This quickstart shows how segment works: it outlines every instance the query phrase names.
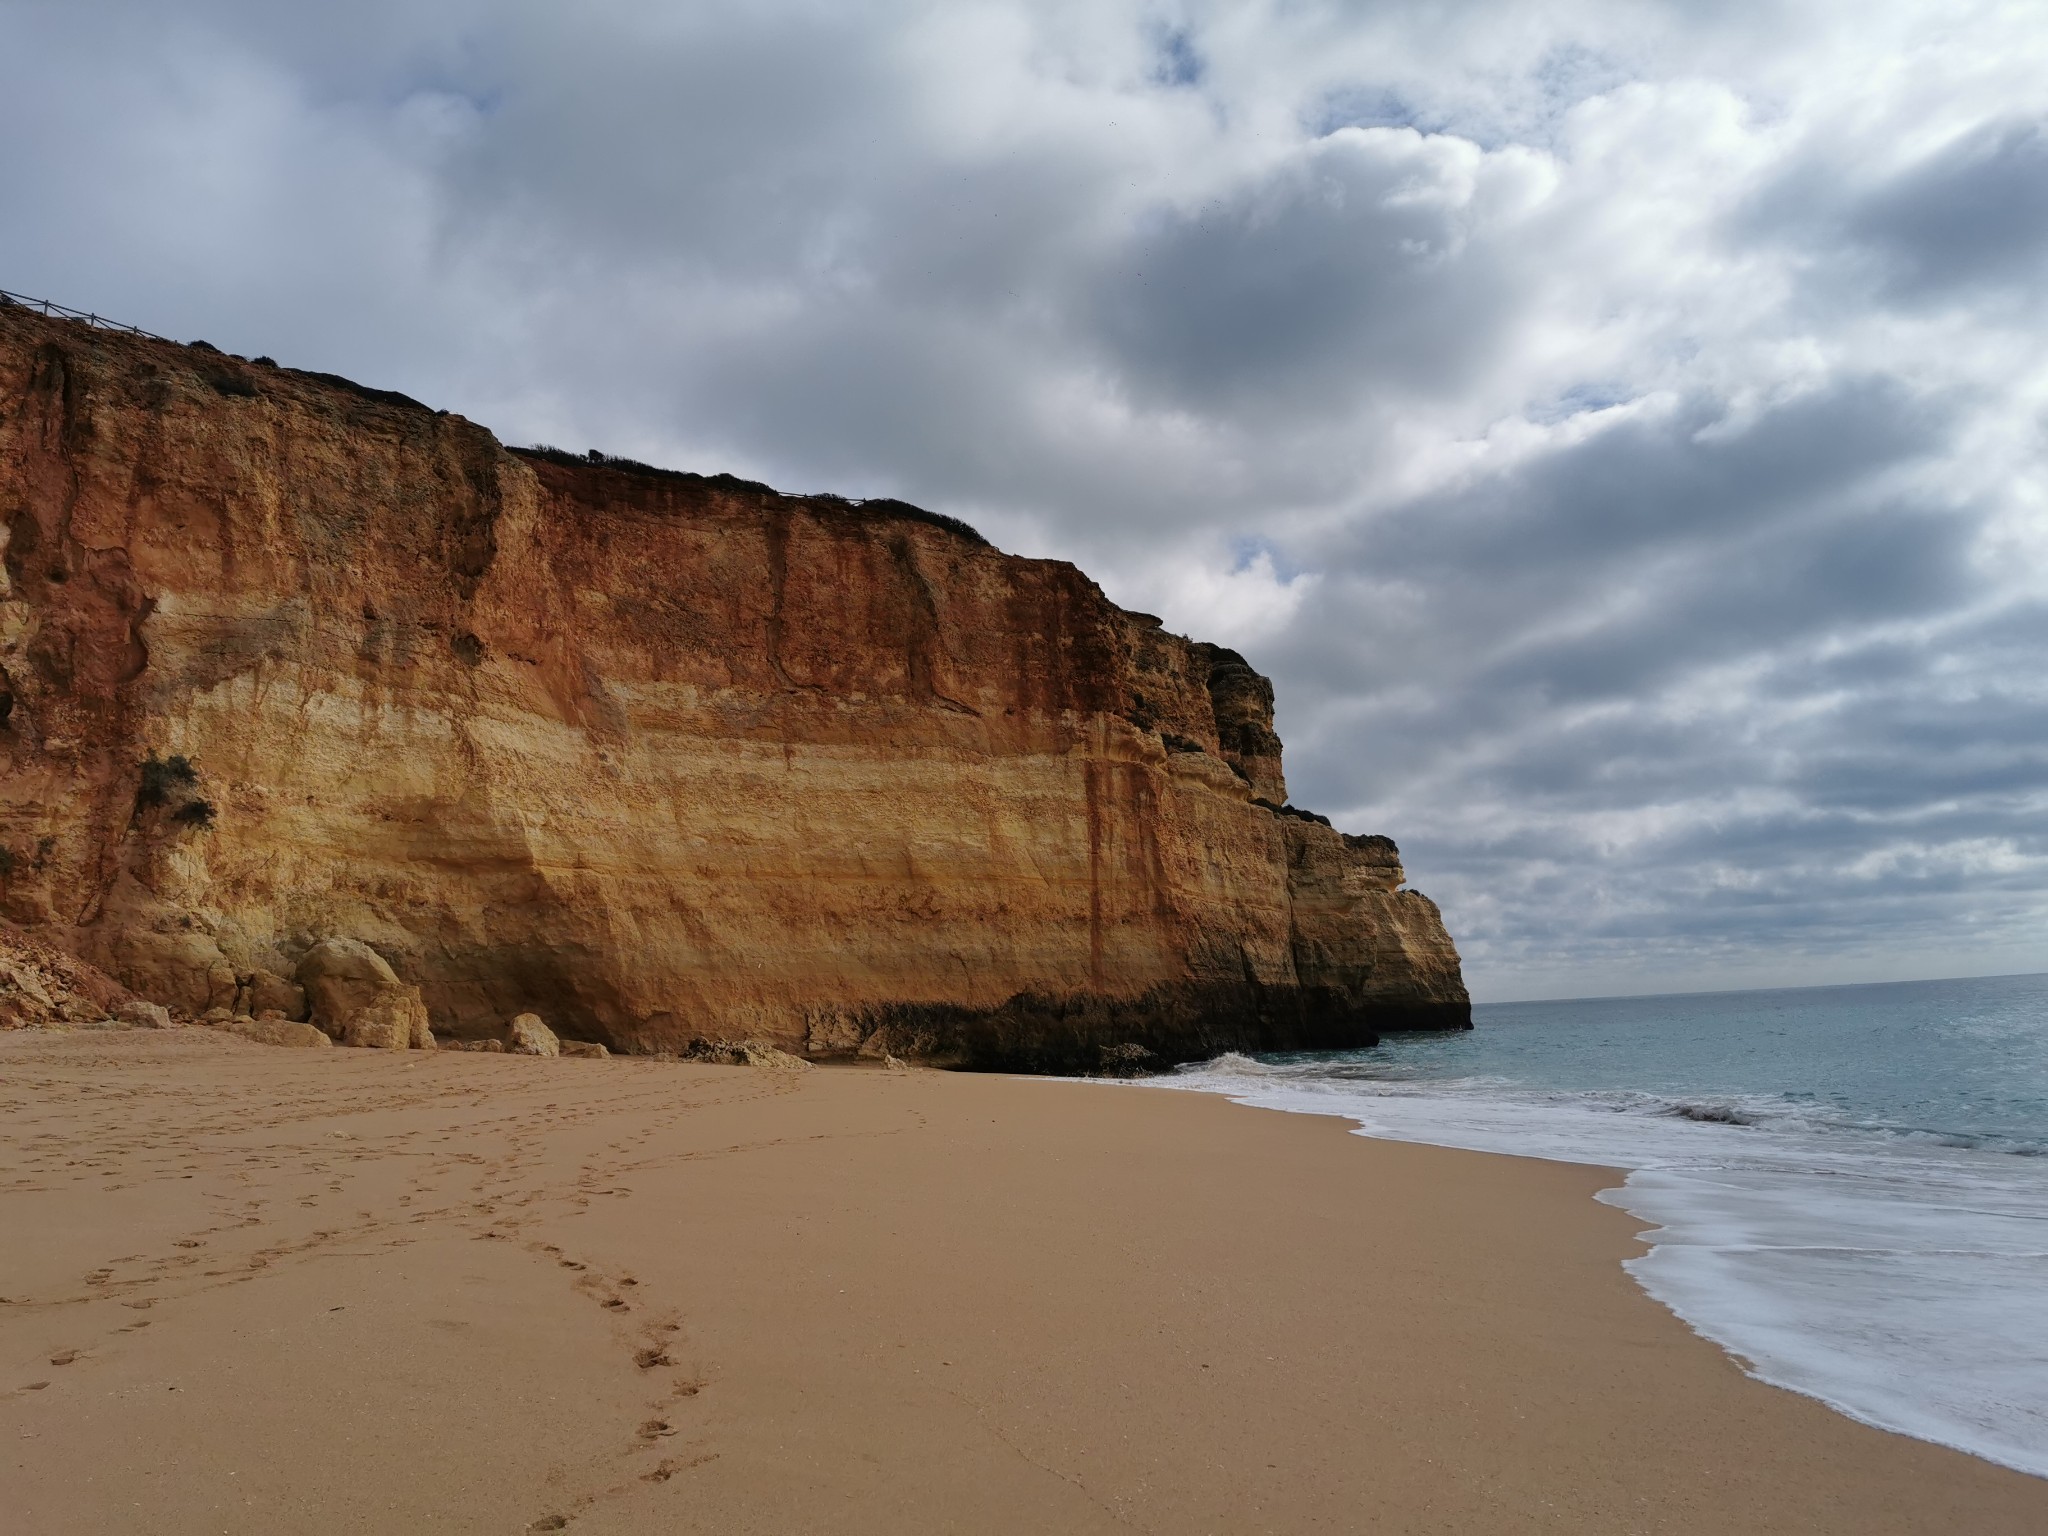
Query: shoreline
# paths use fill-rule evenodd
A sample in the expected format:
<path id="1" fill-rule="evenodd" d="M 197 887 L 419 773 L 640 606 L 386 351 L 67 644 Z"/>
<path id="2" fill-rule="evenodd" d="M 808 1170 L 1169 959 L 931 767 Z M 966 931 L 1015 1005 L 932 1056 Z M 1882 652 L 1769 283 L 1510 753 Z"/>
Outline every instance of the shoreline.
<path id="1" fill-rule="evenodd" d="M 22 1238 L 0 1256 L 0 1392 L 9 1422 L 0 1497 L 33 1531 L 842 1531 L 1651 1531 L 1700 1525 L 1784 1532 L 2033 1531 L 2048 1521 L 2048 1481 L 1856 1422 L 1811 1398 L 1759 1383 L 1625 1274 L 1642 1223 L 1593 1197 L 1623 1172 L 1373 1138 L 1340 1118 L 1246 1109 L 1208 1093 L 1078 1093 L 1055 1081 L 921 1072 L 769 1072 L 631 1061 L 543 1061 L 474 1053 L 290 1052 L 183 1029 L 156 1035 L 0 1035 L 0 1222 Z"/>
<path id="2" fill-rule="evenodd" d="M 1239 1074 L 1225 1060 L 1161 1086 L 1222 1096 L 1242 1106 L 1339 1119 L 1363 1138 L 1510 1155 L 1613 1171 L 1613 1184 L 1594 1198 L 1636 1220 L 1646 1250 L 1623 1264 L 1646 1295 L 1762 1383 L 1810 1398 L 1857 1422 L 2048 1480 L 2039 1432 L 2042 1395 L 2001 1341 L 2028 1339 L 2038 1294 L 2010 1266 L 2033 1256 L 2021 1179 L 2029 1169 L 1998 1149 L 1831 1135 L 1815 1130 L 1772 1131 L 1766 1108 L 1724 1123 L 1712 1115 L 1672 1115 L 1688 1096 L 1639 1092 L 1634 1112 L 1618 1114 L 1613 1092 L 1476 1095 L 1418 1078 L 1388 1097 L 1340 1082 Z M 1991 1267 L 1945 1272 L 1930 1267 L 1967 1253 Z M 2004 1377 L 1987 1366 L 1993 1357 L 2007 1361 Z"/>

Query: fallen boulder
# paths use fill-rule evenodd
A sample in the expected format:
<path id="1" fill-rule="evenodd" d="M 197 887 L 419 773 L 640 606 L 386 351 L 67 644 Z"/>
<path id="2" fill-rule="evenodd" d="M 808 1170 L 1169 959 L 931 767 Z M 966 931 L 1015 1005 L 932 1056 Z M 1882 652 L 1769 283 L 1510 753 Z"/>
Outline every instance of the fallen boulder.
<path id="1" fill-rule="evenodd" d="M 142 1028 L 167 1029 L 174 1026 L 168 1009 L 160 1005 L 138 999 L 132 999 L 119 1004 L 112 1015 L 120 1022 Z"/>
<path id="2" fill-rule="evenodd" d="M 122 927 L 112 942 L 114 967 L 131 988 L 191 1014 L 201 1015 L 214 1006 L 232 1008 L 238 991 L 237 974 L 209 933 L 177 926 L 161 931 L 141 924 Z"/>
<path id="3" fill-rule="evenodd" d="M 476 1040 L 459 1039 L 440 1042 L 440 1049 L 475 1052 L 503 1053 L 505 1049 L 504 1043 L 497 1039 L 486 1039 Z"/>
<path id="4" fill-rule="evenodd" d="M 273 1046 L 332 1049 L 335 1043 L 325 1032 L 309 1023 L 288 1020 L 281 1017 L 249 1018 L 245 1016 L 235 1018 L 221 1028 L 226 1032 L 258 1044 Z"/>
<path id="5" fill-rule="evenodd" d="M 600 1043 L 576 1040 L 561 1039 L 558 1043 L 560 1055 L 564 1057 L 593 1058 L 608 1058 L 610 1053 L 607 1047 Z"/>
<path id="6" fill-rule="evenodd" d="M 417 999 L 390 992 L 356 1009 L 342 1020 L 337 1038 L 341 1045 L 362 1048 L 402 1050 L 415 1046 L 424 1027 L 424 1009 Z"/>
<path id="7" fill-rule="evenodd" d="M 760 1040 L 750 1039 L 740 1041 L 699 1039 L 690 1043 L 679 1059 L 718 1064 L 753 1067 L 758 1069 L 784 1071 L 803 1071 L 811 1069 L 811 1063 Z"/>
<path id="8" fill-rule="evenodd" d="M 536 1014 L 524 1013 L 513 1018 L 507 1026 L 506 1048 L 509 1053 L 548 1057 L 555 1057 L 562 1054 L 560 1041 Z"/>
<path id="9" fill-rule="evenodd" d="M 274 1011 L 289 1020 L 306 1020 L 309 1012 L 306 991 L 295 982 L 267 970 L 258 969 L 243 978 L 238 997 L 238 1013 L 260 1018 L 267 1012 Z"/>
<path id="10" fill-rule="evenodd" d="M 311 1021 L 341 1045 L 387 1049 L 433 1049 L 436 1045 L 419 991 L 401 981 L 385 960 L 367 945 L 356 939 L 332 938 L 319 942 L 302 958 L 296 972 L 297 985 L 303 989 Z"/>

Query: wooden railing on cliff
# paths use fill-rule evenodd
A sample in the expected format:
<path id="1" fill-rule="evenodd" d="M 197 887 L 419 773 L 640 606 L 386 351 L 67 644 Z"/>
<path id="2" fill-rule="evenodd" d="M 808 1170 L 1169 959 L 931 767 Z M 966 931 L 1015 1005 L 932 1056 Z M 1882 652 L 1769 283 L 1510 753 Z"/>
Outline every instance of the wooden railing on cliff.
<path id="1" fill-rule="evenodd" d="M 170 341 L 171 339 L 146 331 L 139 327 L 119 322 L 91 312 L 78 310 L 44 299 L 40 299 L 0 289 L 0 303 L 28 308 L 50 317 L 68 319 L 83 322 L 95 328 L 119 332 L 157 341 Z"/>

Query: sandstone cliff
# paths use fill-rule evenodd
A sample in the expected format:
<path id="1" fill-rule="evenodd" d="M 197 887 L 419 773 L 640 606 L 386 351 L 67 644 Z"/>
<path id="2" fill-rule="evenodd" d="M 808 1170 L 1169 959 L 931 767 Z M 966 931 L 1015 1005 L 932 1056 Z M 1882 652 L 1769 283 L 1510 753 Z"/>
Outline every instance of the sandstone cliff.
<path id="1" fill-rule="evenodd" d="M 419 992 L 438 1034 L 476 1037 L 523 1010 L 624 1051 L 754 1035 L 815 1055 L 866 1050 L 975 1064 L 1091 1068 L 1105 1046 L 1139 1045 L 1161 1057 L 1369 1043 L 1376 1029 L 1467 1025 L 1457 956 L 1430 901 L 1407 890 L 1392 842 L 1343 835 L 1286 806 L 1270 686 L 1239 657 L 1118 608 L 1071 565 L 1005 556 L 963 526 L 901 504 L 780 495 L 761 485 L 504 449 L 481 427 L 380 390 L 0 307 L 0 507 L 7 589 L 0 597 L 0 899 L 8 918 L 158 1000 L 191 1012 L 236 1005 L 331 936 L 367 941 Z"/>

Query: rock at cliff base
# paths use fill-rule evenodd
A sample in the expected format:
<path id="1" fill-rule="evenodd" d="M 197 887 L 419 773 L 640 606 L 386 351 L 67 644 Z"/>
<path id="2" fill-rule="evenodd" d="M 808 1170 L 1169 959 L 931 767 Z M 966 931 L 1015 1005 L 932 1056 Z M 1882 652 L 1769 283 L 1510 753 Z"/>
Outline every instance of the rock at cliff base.
<path id="1" fill-rule="evenodd" d="M 304 1048 L 333 1048 L 334 1042 L 327 1034 L 309 1023 L 292 1021 L 277 1017 L 257 1019 L 239 1017 L 222 1026 L 223 1031 L 261 1045 Z"/>
<path id="2" fill-rule="evenodd" d="M 145 926 L 123 930 L 113 943 L 114 969 L 131 988 L 198 1015 L 213 1007 L 233 1008 L 238 988 L 236 973 L 210 935 L 197 929 L 177 928 L 161 932 Z"/>
<path id="3" fill-rule="evenodd" d="M 385 960 L 362 941 L 346 938 L 330 938 L 317 943 L 302 957 L 296 970 L 297 984 L 303 988 L 315 1021 L 342 1020 L 355 1010 L 373 1003 L 384 993 L 402 989 L 404 985 Z"/>
<path id="4" fill-rule="evenodd" d="M 238 996 L 239 1012 L 259 1018 L 273 1010 L 288 1020 L 306 1020 L 309 1012 L 306 991 L 296 983 L 267 970 L 258 969 L 243 979 L 242 989 Z"/>
<path id="5" fill-rule="evenodd" d="M 680 1056 L 684 1060 L 779 1071 L 806 1071 L 811 1069 L 811 1063 L 760 1040 L 751 1039 L 739 1041 L 699 1040 L 693 1042 Z"/>
<path id="6" fill-rule="evenodd" d="M 367 1005 L 357 1008 L 342 1021 L 337 1039 L 340 1044 L 351 1047 L 400 1050 L 412 1048 L 424 1027 L 424 1010 L 416 998 L 396 992 L 382 995 Z"/>
<path id="7" fill-rule="evenodd" d="M 560 1055 L 564 1057 L 591 1058 L 597 1059 L 608 1058 L 610 1053 L 607 1047 L 600 1043 L 576 1040 L 561 1039 L 558 1043 Z"/>
<path id="8" fill-rule="evenodd" d="M 38 1027 L 59 1023 L 84 1028 L 128 1026 L 108 1017 L 125 1004 L 140 1001 L 108 976 L 75 957 L 0 926 L 0 1029 Z M 167 1026 L 169 1014 L 158 1010 Z"/>
<path id="9" fill-rule="evenodd" d="M 483 1039 L 481 1040 L 452 1040 L 441 1042 L 439 1049 L 474 1052 L 503 1053 L 505 1049 L 503 1042 L 496 1039 Z"/>
<path id="10" fill-rule="evenodd" d="M 385 960 L 360 940 L 333 937 L 315 945 L 300 961 L 296 974 L 313 1023 L 344 1046 L 386 1049 L 435 1048 L 428 1017 L 418 989 L 403 983 Z"/>
<path id="11" fill-rule="evenodd" d="M 55 1015 L 56 1007 L 48 988 L 31 966 L 0 960 L 0 1016 L 9 1028 L 43 1023 Z"/>
<path id="12" fill-rule="evenodd" d="M 891 1072 L 906 1072 L 911 1070 L 908 1063 L 893 1054 L 884 1055 L 883 1062 L 884 1069 Z"/>
<path id="13" fill-rule="evenodd" d="M 140 1028 L 167 1029 L 174 1026 L 169 1009 L 157 1004 L 137 999 L 121 1003 L 114 1011 L 114 1017 L 121 1022 Z"/>
<path id="14" fill-rule="evenodd" d="M 1099 1051 L 1101 1075 L 1116 1077 L 1133 1077 L 1146 1074 L 1157 1069 L 1159 1063 L 1154 1053 L 1141 1045 L 1129 1042 L 1102 1046 Z"/>
<path id="15" fill-rule="evenodd" d="M 560 1041 L 537 1015 L 528 1013 L 515 1016 L 507 1026 L 506 1048 L 509 1053 L 547 1057 L 556 1057 L 562 1054 Z"/>

